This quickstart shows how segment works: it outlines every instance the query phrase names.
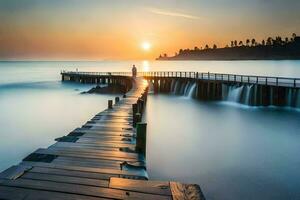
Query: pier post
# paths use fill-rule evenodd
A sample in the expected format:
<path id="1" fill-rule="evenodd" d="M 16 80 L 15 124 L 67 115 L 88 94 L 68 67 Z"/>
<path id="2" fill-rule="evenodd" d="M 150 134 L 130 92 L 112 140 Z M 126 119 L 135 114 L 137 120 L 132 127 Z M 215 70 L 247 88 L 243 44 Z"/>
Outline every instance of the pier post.
<path id="1" fill-rule="evenodd" d="M 138 105 L 136 104 L 132 104 L 132 108 L 133 118 L 133 120 L 135 115 L 138 111 Z"/>
<path id="2" fill-rule="evenodd" d="M 133 127 L 136 127 L 137 123 L 141 122 L 141 118 L 142 118 L 140 113 L 135 113 L 133 116 Z"/>
<path id="3" fill-rule="evenodd" d="M 136 150 L 137 152 L 141 152 L 145 157 L 146 153 L 146 131 L 147 123 L 137 123 L 136 128 L 137 137 L 136 140 L 137 140 L 136 143 Z"/>
<path id="4" fill-rule="evenodd" d="M 113 107 L 113 100 L 108 100 L 108 109 L 112 109 Z"/>

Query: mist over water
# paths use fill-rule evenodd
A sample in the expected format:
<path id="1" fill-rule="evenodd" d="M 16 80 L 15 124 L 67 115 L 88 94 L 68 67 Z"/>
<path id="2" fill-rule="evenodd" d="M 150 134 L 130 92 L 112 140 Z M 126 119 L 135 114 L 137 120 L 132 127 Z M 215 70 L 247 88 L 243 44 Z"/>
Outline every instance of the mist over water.
<path id="1" fill-rule="evenodd" d="M 150 178 L 155 179 L 175 180 L 190 183 L 199 183 L 207 199 L 211 200 L 220 199 L 230 200 L 235 199 L 300 199 L 300 174 L 299 169 L 300 159 L 298 155 L 300 148 L 300 123 L 300 112 L 290 109 L 264 108 L 253 108 L 237 104 L 219 102 L 211 103 L 198 101 L 177 96 L 157 95 L 152 95 L 148 97 L 146 117 L 148 137 L 147 142 L 147 164 Z"/>
<path id="2" fill-rule="evenodd" d="M 300 111 L 293 108 L 251 107 L 237 103 L 236 98 L 240 96 L 239 88 L 231 88 L 231 93 L 224 94 L 224 102 L 202 102 L 191 99 L 195 90 L 195 85 L 191 82 L 182 87 L 174 81 L 172 85 L 173 95 L 150 95 L 147 104 L 147 110 L 145 118 L 148 124 L 147 159 L 148 173 L 152 179 L 178 180 L 179 181 L 200 184 L 206 197 L 210 200 L 221 199 L 229 200 L 242 199 L 300 199 L 300 174 L 298 170 L 300 163 L 300 140 L 299 136 L 300 124 Z M 93 86 L 71 83 L 61 83 L 60 70 L 99 71 L 130 71 L 132 64 L 136 64 L 140 72 L 143 68 L 143 61 L 102 61 L 100 62 L 0 62 L 0 137 L 0 171 L 18 162 L 28 154 L 41 147 L 46 147 L 54 143 L 54 139 L 64 135 L 83 124 L 94 115 L 106 108 L 108 99 L 115 97 L 107 95 L 80 95 L 81 91 L 87 90 Z M 152 71 L 190 71 L 246 74 L 294 77 L 300 77 L 300 61 L 183 61 L 153 62 L 146 66 Z M 255 87 L 247 86 L 245 94 L 241 99 L 246 101 Z"/>

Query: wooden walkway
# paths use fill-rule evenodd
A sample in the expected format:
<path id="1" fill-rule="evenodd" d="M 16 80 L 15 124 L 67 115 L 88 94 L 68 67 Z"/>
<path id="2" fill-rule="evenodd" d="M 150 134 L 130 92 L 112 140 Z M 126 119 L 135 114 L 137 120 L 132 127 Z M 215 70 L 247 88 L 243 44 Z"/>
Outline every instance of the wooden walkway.
<path id="1" fill-rule="evenodd" d="M 76 129 L 66 136 L 56 139 L 56 143 L 45 149 L 42 148 L 37 150 L 25 158 L 20 164 L 11 167 L 0 173 L 0 199 L 11 199 L 15 200 L 34 199 L 64 199 L 73 200 L 85 199 L 89 200 L 104 199 L 204 199 L 204 198 L 198 185 L 164 181 L 149 181 L 146 169 L 145 157 L 141 154 L 135 151 L 136 139 L 135 129 L 132 125 L 132 104 L 136 103 L 138 99 L 145 90 L 146 86 L 141 78 L 137 78 L 131 91 L 120 101 L 114 105 L 112 109 L 107 109 L 99 113 L 92 119 L 80 128 Z"/>

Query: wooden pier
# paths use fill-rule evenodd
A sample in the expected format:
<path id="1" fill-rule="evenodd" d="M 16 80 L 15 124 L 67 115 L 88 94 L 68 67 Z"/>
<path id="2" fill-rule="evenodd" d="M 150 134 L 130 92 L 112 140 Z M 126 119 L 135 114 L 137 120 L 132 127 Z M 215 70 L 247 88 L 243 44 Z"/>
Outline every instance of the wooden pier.
<path id="1" fill-rule="evenodd" d="M 90 200 L 103 199 L 194 199 L 205 199 L 198 185 L 181 183 L 169 181 L 152 181 L 148 180 L 145 155 L 146 147 L 146 125 L 140 121 L 147 98 L 147 85 L 142 78 L 132 79 L 126 74 L 87 74 L 79 76 L 75 73 L 62 73 L 62 81 L 68 80 L 86 83 L 117 83 L 126 84 L 128 91 L 121 100 L 118 96 L 113 104 L 110 100 L 107 109 L 99 113 L 80 128 L 76 129 L 67 135 L 56 139 L 56 143 L 47 148 L 41 148 L 29 155 L 19 164 L 11 167 L 0 173 L 0 199 L 26 200 L 41 199 L 64 199 L 73 200 L 86 199 Z"/>
<path id="2" fill-rule="evenodd" d="M 230 87 L 235 87 L 248 86 L 252 88 L 247 91 L 247 87 L 243 87 L 240 93 L 248 93 L 250 97 L 249 97 L 247 105 L 254 106 L 280 106 L 299 107 L 300 95 L 300 79 L 297 78 L 262 76 L 243 75 L 233 74 L 204 73 L 196 72 L 174 72 L 142 72 L 141 75 L 152 85 L 155 93 L 170 93 L 175 82 L 177 82 L 178 87 L 181 88 L 185 86 L 189 83 L 194 83 L 196 86 L 194 98 L 202 100 L 224 100 L 224 93 L 227 94 Z M 246 102 L 242 99 L 239 99 L 240 103 Z"/>

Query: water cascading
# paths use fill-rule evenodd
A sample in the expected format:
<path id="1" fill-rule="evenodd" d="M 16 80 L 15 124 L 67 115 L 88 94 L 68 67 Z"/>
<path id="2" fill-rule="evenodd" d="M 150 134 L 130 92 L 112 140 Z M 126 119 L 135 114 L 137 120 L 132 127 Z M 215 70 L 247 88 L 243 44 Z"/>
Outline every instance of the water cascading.
<path id="1" fill-rule="evenodd" d="M 250 105 L 251 91 L 251 90 L 253 86 L 254 85 L 247 85 L 245 88 L 245 95 L 244 102 L 246 105 Z"/>
<path id="2" fill-rule="evenodd" d="M 187 96 L 188 95 L 188 91 L 190 86 L 190 82 L 188 82 L 185 87 L 184 94 L 184 96 Z"/>
<path id="3" fill-rule="evenodd" d="M 172 79 L 171 85 L 170 92 L 173 93 L 175 86 L 176 80 L 174 79 Z"/>
<path id="4" fill-rule="evenodd" d="M 230 101 L 236 102 L 240 102 L 242 91 L 244 86 L 237 86 L 233 85 L 235 86 L 229 86 L 227 100 Z"/>
<path id="5" fill-rule="evenodd" d="M 292 97 L 292 92 L 293 94 L 292 88 L 289 88 L 287 94 L 286 100 L 287 104 L 288 107 L 292 107 L 293 106 Z"/>
<path id="6" fill-rule="evenodd" d="M 179 80 L 176 80 L 175 86 L 174 89 L 173 94 L 176 94 L 178 90 L 179 84 Z"/>
<path id="7" fill-rule="evenodd" d="M 192 98 L 195 92 L 196 88 L 196 83 L 192 84 L 192 86 L 188 89 L 188 93 L 187 97 L 190 98 Z"/>
<path id="8" fill-rule="evenodd" d="M 182 83 L 180 89 L 179 93 L 180 95 L 184 95 L 184 92 L 187 84 L 186 83 Z"/>

